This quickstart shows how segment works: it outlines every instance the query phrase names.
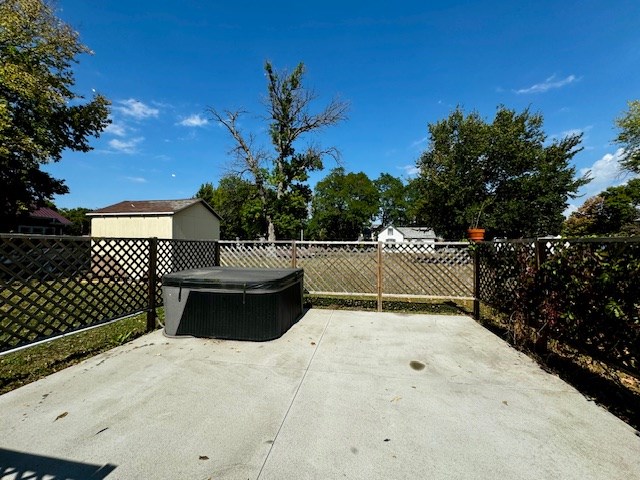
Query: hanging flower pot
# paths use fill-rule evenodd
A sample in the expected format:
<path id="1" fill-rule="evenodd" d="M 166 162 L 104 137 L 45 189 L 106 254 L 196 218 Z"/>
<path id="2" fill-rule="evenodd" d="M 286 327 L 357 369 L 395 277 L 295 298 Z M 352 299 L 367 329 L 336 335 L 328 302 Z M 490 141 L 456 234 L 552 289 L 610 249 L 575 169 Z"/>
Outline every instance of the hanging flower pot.
<path id="1" fill-rule="evenodd" d="M 468 239 L 475 242 L 483 241 L 484 239 L 485 233 L 485 229 L 481 228 L 469 228 L 467 231 L 468 235 Z"/>

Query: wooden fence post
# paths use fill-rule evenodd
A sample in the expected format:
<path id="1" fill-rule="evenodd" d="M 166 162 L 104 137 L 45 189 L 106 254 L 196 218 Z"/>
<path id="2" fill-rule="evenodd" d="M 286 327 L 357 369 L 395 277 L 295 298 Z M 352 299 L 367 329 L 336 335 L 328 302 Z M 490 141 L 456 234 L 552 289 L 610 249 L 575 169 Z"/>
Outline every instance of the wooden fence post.
<path id="1" fill-rule="evenodd" d="M 535 245 L 536 265 L 537 270 L 539 270 L 541 266 L 546 260 L 546 241 L 539 239 L 541 238 L 536 238 L 534 245 Z"/>
<path id="2" fill-rule="evenodd" d="M 291 264 L 292 268 L 297 268 L 297 245 L 295 240 L 292 240 L 292 248 L 291 246 L 292 255 Z"/>
<path id="3" fill-rule="evenodd" d="M 480 301 L 481 297 L 480 280 L 480 250 L 479 252 L 480 244 L 475 244 L 473 249 L 474 261 L 474 289 L 473 312 L 473 316 L 475 320 L 480 320 Z"/>
<path id="4" fill-rule="evenodd" d="M 383 281 L 382 274 L 383 276 L 382 253 L 382 242 L 378 242 L 377 251 L 377 308 L 378 312 L 382 312 L 383 308 L 382 298 L 383 290 Z"/>
<path id="5" fill-rule="evenodd" d="M 219 267 L 220 265 L 220 245 L 219 241 L 215 241 L 214 250 L 214 266 Z"/>
<path id="6" fill-rule="evenodd" d="M 148 333 L 156 329 L 156 306 L 157 274 L 156 270 L 157 262 L 157 237 L 149 238 L 148 284 L 148 303 L 146 323 L 146 329 Z"/>
<path id="7" fill-rule="evenodd" d="M 541 267 L 547 259 L 546 244 L 547 243 L 544 239 L 536 238 L 535 243 L 536 269 L 536 282 L 539 282 L 541 278 L 538 272 L 539 272 Z M 540 354 L 545 354 L 548 350 L 548 326 L 545 319 L 545 322 L 541 328 L 536 332 L 535 347 L 536 352 Z"/>

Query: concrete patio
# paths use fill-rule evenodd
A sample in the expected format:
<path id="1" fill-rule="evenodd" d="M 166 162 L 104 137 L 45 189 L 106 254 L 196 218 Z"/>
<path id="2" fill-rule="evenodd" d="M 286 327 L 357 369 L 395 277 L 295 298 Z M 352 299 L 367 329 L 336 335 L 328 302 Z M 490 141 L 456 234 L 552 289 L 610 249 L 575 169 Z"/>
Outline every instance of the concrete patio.
<path id="1" fill-rule="evenodd" d="M 633 429 L 590 401 L 560 379 L 544 372 L 532 361 L 465 316 L 440 316 L 324 310 L 311 310 L 279 340 L 263 343 L 192 339 L 167 339 L 158 331 L 0 397 L 0 478 L 296 479 L 625 479 L 640 478 L 640 438 Z"/>

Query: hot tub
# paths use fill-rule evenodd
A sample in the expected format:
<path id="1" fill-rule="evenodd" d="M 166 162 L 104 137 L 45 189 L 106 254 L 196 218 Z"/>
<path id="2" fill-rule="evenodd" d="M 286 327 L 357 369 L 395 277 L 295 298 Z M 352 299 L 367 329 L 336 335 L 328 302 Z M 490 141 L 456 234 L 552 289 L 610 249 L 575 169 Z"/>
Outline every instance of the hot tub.
<path id="1" fill-rule="evenodd" d="M 163 298 L 165 309 L 165 336 L 190 336 L 240 340 L 264 341 L 281 337 L 302 315 L 303 291 L 303 269 L 265 269 L 213 267 L 181 271 L 164 275 L 162 281 Z"/>

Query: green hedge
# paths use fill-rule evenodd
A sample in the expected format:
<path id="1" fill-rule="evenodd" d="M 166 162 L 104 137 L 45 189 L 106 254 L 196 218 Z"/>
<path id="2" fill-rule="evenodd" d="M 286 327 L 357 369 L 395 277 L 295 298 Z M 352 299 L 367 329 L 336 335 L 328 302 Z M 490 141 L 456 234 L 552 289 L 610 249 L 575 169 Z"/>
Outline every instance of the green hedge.
<path id="1" fill-rule="evenodd" d="M 640 373 L 640 241 L 557 241 L 487 244 L 480 246 L 481 274 L 484 281 L 480 299 L 509 317 L 514 337 L 524 337 L 533 331 L 538 340 L 556 340 L 592 357 L 623 368 L 636 374 Z"/>

